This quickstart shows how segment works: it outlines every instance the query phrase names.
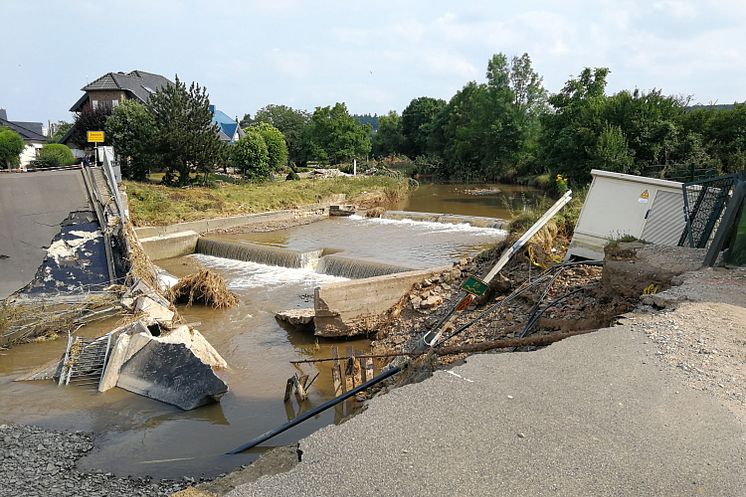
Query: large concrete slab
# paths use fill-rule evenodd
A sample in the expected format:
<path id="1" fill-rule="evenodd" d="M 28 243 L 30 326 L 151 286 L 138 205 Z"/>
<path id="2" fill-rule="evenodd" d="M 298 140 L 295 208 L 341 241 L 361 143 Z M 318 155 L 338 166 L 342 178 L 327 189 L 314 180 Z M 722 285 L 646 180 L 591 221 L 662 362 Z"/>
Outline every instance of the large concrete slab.
<path id="1" fill-rule="evenodd" d="M 303 461 L 287 473 L 269 476 L 234 490 L 229 497 L 322 495 L 329 496 L 427 495 L 600 497 L 605 496 L 746 496 L 746 429 L 729 411 L 705 393 L 687 388 L 676 374 L 664 371 L 645 335 L 624 326 L 562 341 L 538 352 L 471 356 L 465 365 L 437 373 L 426 381 L 401 388 L 373 400 L 366 411 L 341 425 L 325 427 L 299 443 Z"/>
<path id="2" fill-rule="evenodd" d="M 47 253 L 46 249 L 61 229 L 60 223 L 67 218 L 70 212 L 91 209 L 84 181 L 80 170 L 55 171 L 11 174 L 7 173 L 0 174 L 0 300 L 5 298 L 31 281 Z"/>
<path id="3" fill-rule="evenodd" d="M 415 283 L 421 282 L 427 278 L 450 270 L 450 267 L 438 267 L 430 269 L 411 271 L 348 281 L 322 284 L 314 289 L 315 332 L 317 336 L 330 337 L 354 336 L 374 331 L 387 312 L 399 302 L 412 288 Z"/>

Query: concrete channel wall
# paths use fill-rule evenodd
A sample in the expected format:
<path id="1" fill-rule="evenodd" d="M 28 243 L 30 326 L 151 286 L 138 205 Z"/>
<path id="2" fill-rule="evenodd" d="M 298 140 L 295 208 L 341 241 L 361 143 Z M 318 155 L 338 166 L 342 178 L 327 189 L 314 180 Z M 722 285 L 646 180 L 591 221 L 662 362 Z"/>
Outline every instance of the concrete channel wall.
<path id="1" fill-rule="evenodd" d="M 315 335 L 325 337 L 353 336 L 373 331 L 382 319 L 386 319 L 386 314 L 410 291 L 415 283 L 421 282 L 429 277 L 449 270 L 451 267 L 436 267 L 426 269 L 334 283 L 324 284 L 315 288 L 314 296 L 315 324 Z"/>
<path id="2" fill-rule="evenodd" d="M 195 252 L 196 246 L 199 235 L 196 231 L 186 231 L 142 238 L 139 239 L 147 255 L 154 261 L 191 254 Z"/>
<path id="3" fill-rule="evenodd" d="M 180 223 L 163 226 L 156 226 L 136 227 L 135 231 L 140 239 L 180 232 L 191 231 L 202 234 L 214 231 L 240 227 L 248 227 L 278 222 L 286 222 L 315 216 L 320 217 L 328 214 L 329 206 L 344 201 L 345 195 L 340 194 L 324 202 L 294 209 L 227 217 Z"/>

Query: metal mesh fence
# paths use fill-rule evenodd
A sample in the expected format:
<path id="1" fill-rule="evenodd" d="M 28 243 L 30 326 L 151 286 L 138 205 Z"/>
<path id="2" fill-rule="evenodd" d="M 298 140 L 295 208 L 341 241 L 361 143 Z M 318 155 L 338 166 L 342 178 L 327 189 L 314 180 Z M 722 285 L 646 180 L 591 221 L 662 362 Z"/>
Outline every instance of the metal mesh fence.
<path id="1" fill-rule="evenodd" d="M 707 247 L 718 224 L 729 198 L 737 175 L 728 175 L 709 179 L 683 184 L 684 204 L 686 227 L 679 241 L 679 245 L 700 248 Z"/>

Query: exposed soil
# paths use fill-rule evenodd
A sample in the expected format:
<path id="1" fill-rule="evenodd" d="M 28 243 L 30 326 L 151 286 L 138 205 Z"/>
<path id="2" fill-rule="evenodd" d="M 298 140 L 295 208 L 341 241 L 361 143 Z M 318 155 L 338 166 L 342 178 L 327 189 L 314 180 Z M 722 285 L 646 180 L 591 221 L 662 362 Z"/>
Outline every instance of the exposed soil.
<path id="1" fill-rule="evenodd" d="M 453 347 L 506 338 L 522 337 L 526 324 L 540 302 L 542 306 L 571 294 L 547 310 L 525 334 L 542 335 L 558 331 L 578 331 L 602 328 L 609 325 L 614 317 L 629 311 L 638 299 L 608 293 L 601 283 L 602 267 L 592 265 L 568 266 L 554 279 L 530 289 L 508 304 L 499 307 L 462 333 L 448 340 L 445 345 Z M 461 284 L 469 275 L 483 275 L 494 263 L 496 254 L 500 251 L 499 247 L 473 261 L 463 260 L 456 264 L 451 272 L 428 280 L 422 285 L 417 285 L 412 293 L 401 304 L 399 314 L 380 330 L 373 344 L 374 354 L 406 352 L 414 349 L 417 338 L 440 322 L 451 305 L 441 305 L 457 298 Z M 457 316 L 453 323 L 456 329 L 481 314 L 488 306 L 503 299 L 523 283 L 534 280 L 544 271 L 524 255 L 519 253 L 501 273 L 503 277 L 493 285 L 494 295 L 482 306 L 473 304 Z M 440 357 L 435 364 L 449 364 L 465 356 L 464 355 Z M 531 350 L 536 347 L 529 347 L 521 350 Z"/>

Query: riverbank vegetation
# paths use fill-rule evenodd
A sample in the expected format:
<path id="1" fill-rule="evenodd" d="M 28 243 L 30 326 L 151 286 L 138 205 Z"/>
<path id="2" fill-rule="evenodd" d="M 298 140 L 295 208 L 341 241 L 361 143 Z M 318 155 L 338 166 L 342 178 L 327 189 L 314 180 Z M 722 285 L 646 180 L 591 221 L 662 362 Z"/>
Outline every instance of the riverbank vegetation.
<path id="1" fill-rule="evenodd" d="M 346 194 L 347 200 L 368 207 L 395 203 L 406 195 L 409 187 L 406 178 L 376 177 L 341 177 L 325 179 L 309 179 L 297 181 L 279 181 L 255 183 L 240 182 L 236 183 L 224 183 L 211 187 L 195 186 L 188 188 L 173 188 L 160 184 L 125 181 L 130 207 L 131 219 L 136 226 L 161 225 L 219 217 L 294 208 L 315 203 L 339 194 Z"/>
<path id="2" fill-rule="evenodd" d="M 609 68 L 583 68 L 577 76 L 569 79 L 558 93 L 550 94 L 543 86 L 543 79 L 534 69 L 529 54 L 511 58 L 497 53 L 488 61 L 485 81 L 470 81 L 447 101 L 426 96 L 414 98 L 400 113 L 394 109 L 381 116 L 352 116 L 371 129 L 370 150 L 377 163 L 404 173 L 439 181 L 485 182 L 502 181 L 525 183 L 545 189 L 559 190 L 556 180 L 558 173 L 575 187 L 587 184 L 592 168 L 664 178 L 689 180 L 699 176 L 730 172 L 742 169 L 746 164 L 746 104 L 692 106 L 689 97 L 664 94 L 662 90 L 624 90 L 611 95 L 606 91 Z M 271 122 L 278 127 L 296 152 L 290 154 L 290 160 L 299 167 L 310 161 L 326 161 L 332 156 L 320 154 L 309 143 L 311 114 L 280 105 L 270 105 L 258 111 L 253 119 L 247 114 L 241 123 Z M 362 153 L 365 147 L 343 154 L 350 158 Z M 313 115 L 328 113 L 328 108 L 317 108 Z"/>

